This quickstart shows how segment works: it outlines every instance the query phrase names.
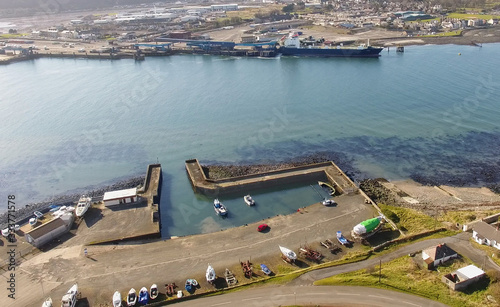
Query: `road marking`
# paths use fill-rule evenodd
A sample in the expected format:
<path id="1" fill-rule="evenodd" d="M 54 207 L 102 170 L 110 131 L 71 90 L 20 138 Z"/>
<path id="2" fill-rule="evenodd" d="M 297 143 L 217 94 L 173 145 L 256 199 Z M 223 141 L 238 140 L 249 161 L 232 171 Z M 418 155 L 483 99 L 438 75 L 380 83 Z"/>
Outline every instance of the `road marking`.
<path id="1" fill-rule="evenodd" d="M 415 306 L 420 307 L 421 307 L 421 305 L 410 303 L 411 302 L 402 301 L 402 303 L 404 303 Z"/>
<path id="2" fill-rule="evenodd" d="M 340 293 L 337 295 L 341 295 L 354 296 L 359 296 L 362 294 L 356 294 L 344 293 Z"/>
<path id="3" fill-rule="evenodd" d="M 251 298 L 243 299 L 240 301 L 247 301 L 260 299 L 263 297 L 255 297 Z"/>
<path id="4" fill-rule="evenodd" d="M 290 296 L 294 296 L 294 294 L 282 294 L 280 295 L 274 295 L 274 297 L 283 297 Z"/>
<path id="5" fill-rule="evenodd" d="M 381 299 L 394 300 L 394 299 L 388 297 L 373 295 L 369 295 L 367 296 Z"/>
<path id="6" fill-rule="evenodd" d="M 224 302 L 222 303 L 213 304 L 210 306 L 217 306 L 229 304 L 232 302 Z"/>

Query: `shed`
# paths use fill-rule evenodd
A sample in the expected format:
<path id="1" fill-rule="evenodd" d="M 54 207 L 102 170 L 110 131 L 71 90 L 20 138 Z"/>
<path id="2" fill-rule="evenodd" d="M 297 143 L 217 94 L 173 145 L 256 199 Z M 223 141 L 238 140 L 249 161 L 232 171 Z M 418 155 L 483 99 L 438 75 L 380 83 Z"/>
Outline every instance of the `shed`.
<path id="1" fill-rule="evenodd" d="M 481 279 L 485 275 L 484 271 L 473 265 L 469 265 L 456 271 L 446 275 L 442 277 L 442 281 L 449 286 L 452 290 L 459 291 L 464 289 Z"/>
<path id="2" fill-rule="evenodd" d="M 51 241 L 59 237 L 63 234 L 69 231 L 73 223 L 74 219 L 73 213 L 72 212 L 64 214 L 60 217 L 41 225 L 30 231 L 25 234 L 27 242 L 38 248 Z"/>
<path id="3" fill-rule="evenodd" d="M 422 251 L 422 257 L 424 264 L 428 269 L 432 269 L 445 262 L 452 258 L 457 258 L 458 256 L 457 252 L 456 252 L 445 244 L 444 243 L 433 247 L 426 249 Z"/>
<path id="4" fill-rule="evenodd" d="M 130 188 L 132 189 L 128 189 L 113 191 L 106 192 L 103 197 L 103 201 L 105 205 L 106 206 L 110 206 L 123 204 L 132 203 L 136 202 L 138 200 L 137 193 L 137 188 Z"/>

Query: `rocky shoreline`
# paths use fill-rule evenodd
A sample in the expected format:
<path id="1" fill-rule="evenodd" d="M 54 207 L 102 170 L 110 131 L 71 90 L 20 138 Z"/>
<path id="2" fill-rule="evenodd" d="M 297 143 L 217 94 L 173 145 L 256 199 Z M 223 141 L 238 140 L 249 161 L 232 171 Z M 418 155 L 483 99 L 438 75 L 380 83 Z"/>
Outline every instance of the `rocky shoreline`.
<path id="1" fill-rule="evenodd" d="M 45 201 L 28 204 L 22 208 L 16 208 L 15 215 L 16 224 L 18 223 L 32 216 L 33 216 L 33 211 L 47 212 L 50 205 L 75 205 L 82 194 L 92 197 L 93 201 L 100 201 L 102 198 L 105 192 L 115 190 L 131 188 L 141 186 L 144 182 L 144 176 L 137 176 L 128 179 L 124 179 L 112 184 L 94 188 L 91 188 L 81 193 L 72 193 L 60 195 Z M 8 211 L 0 215 L 0 229 L 3 229 L 7 227 L 8 217 Z"/>

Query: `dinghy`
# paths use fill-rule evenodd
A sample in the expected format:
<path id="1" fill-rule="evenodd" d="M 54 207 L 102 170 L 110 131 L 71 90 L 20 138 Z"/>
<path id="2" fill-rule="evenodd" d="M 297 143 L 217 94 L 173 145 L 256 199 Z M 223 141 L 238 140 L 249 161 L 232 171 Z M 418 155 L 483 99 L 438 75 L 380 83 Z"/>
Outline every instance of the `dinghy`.
<path id="1" fill-rule="evenodd" d="M 122 302 L 121 293 L 118 291 L 116 291 L 113 296 L 113 307 L 120 307 L 122 306 Z"/>
<path id="2" fill-rule="evenodd" d="M 148 304 L 149 299 L 149 295 L 148 291 L 146 287 L 142 287 L 139 293 L 139 300 L 138 298 L 139 303 L 143 304 L 144 305 Z"/>
<path id="3" fill-rule="evenodd" d="M 137 297 L 136 290 L 133 288 L 131 288 L 128 294 L 127 299 L 127 306 L 135 306 L 135 305 L 137 301 Z"/>
<path id="4" fill-rule="evenodd" d="M 158 288 L 156 284 L 153 284 L 150 289 L 150 296 L 151 300 L 153 300 L 157 298 L 159 291 L 158 293 Z"/>
<path id="5" fill-rule="evenodd" d="M 214 271 L 213 267 L 209 264 L 206 272 L 206 276 L 207 282 L 212 283 L 215 281 L 216 277 L 215 271 Z"/>

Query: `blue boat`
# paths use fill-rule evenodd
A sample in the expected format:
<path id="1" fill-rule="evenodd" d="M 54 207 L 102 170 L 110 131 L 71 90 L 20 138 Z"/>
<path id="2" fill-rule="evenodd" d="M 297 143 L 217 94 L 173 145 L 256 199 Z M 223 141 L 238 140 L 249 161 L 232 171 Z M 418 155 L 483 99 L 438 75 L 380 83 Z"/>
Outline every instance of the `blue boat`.
<path id="1" fill-rule="evenodd" d="M 187 279 L 185 284 L 185 288 L 189 293 L 193 293 L 198 285 L 198 282 L 194 279 Z"/>
<path id="2" fill-rule="evenodd" d="M 339 242 L 343 245 L 348 245 L 349 243 L 349 241 L 343 236 L 341 231 L 337 231 L 337 238 Z"/>
<path id="3" fill-rule="evenodd" d="M 264 274 L 269 275 L 272 273 L 270 269 L 264 264 L 260 264 L 261 268 L 261 270 L 262 270 Z"/>
<path id="4" fill-rule="evenodd" d="M 139 297 L 138 302 L 144 305 L 146 305 L 147 304 L 149 300 L 149 296 L 148 291 L 146 287 L 142 287 L 139 293 Z"/>

